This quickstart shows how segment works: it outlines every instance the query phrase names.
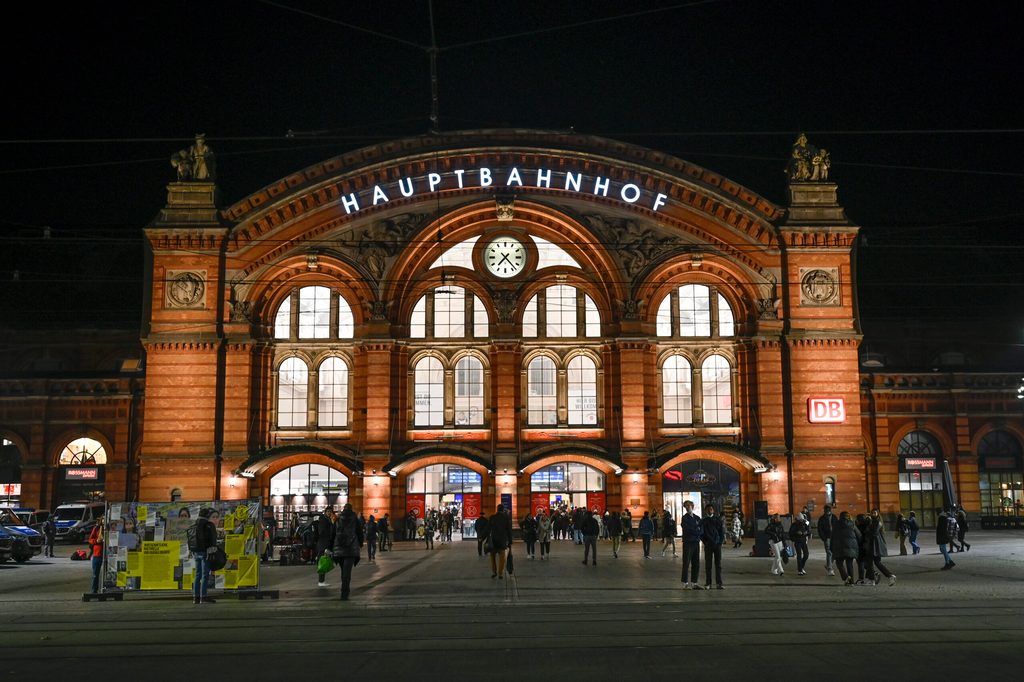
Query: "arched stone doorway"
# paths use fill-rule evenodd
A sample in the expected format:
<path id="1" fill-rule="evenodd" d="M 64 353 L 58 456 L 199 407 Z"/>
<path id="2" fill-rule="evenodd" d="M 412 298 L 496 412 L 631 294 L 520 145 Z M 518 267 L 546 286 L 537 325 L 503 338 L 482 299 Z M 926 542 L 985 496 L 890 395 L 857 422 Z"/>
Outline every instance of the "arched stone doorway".
<path id="1" fill-rule="evenodd" d="M 714 505 L 717 512 L 730 522 L 736 511 L 743 509 L 742 477 L 741 472 L 729 464 L 719 460 L 697 458 L 681 461 L 664 470 L 661 475 L 662 487 L 662 509 L 669 509 L 676 522 L 676 535 L 682 534 L 678 521 L 684 512 L 683 505 L 685 501 L 693 501 L 695 512 L 703 517 L 708 504 Z"/>
<path id="2" fill-rule="evenodd" d="M 476 539 L 474 524 L 476 519 L 489 513 L 489 498 L 494 492 L 491 473 L 482 462 L 467 457 L 431 454 L 418 456 L 388 467 L 387 471 L 393 477 L 392 508 L 395 512 L 392 521 L 396 539 L 414 539 L 419 537 L 419 528 L 427 514 L 439 516 L 450 513 L 452 524 L 452 539 Z"/>

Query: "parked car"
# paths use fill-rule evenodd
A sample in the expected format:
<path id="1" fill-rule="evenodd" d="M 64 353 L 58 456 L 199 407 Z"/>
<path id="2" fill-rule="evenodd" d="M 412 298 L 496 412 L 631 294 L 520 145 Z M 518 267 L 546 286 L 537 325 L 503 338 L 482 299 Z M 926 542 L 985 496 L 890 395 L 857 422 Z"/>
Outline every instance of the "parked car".
<path id="1" fill-rule="evenodd" d="M 41 553 L 43 545 L 43 537 L 40 532 L 29 527 L 11 507 L 0 507 L 0 525 L 12 539 L 12 543 L 10 557 L 19 563 L 22 563 Z"/>
<path id="2" fill-rule="evenodd" d="M 6 562 L 11 556 L 13 545 L 13 537 L 4 528 L 0 527 L 0 563 Z"/>
<path id="3" fill-rule="evenodd" d="M 54 510 L 53 517 L 56 527 L 56 540 L 64 540 L 74 543 L 81 543 L 85 542 L 94 526 L 98 523 L 102 523 L 105 511 L 105 504 L 101 502 L 78 502 L 62 504 Z"/>
<path id="4" fill-rule="evenodd" d="M 27 508 L 14 508 L 15 512 L 27 526 L 37 531 L 42 532 L 42 527 L 51 514 L 46 510 L 38 510 Z"/>

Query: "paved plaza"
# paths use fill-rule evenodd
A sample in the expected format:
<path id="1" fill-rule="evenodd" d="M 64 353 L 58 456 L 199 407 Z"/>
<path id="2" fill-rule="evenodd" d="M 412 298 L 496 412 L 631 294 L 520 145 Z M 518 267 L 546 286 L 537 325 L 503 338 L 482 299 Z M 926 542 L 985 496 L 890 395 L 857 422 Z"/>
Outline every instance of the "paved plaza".
<path id="1" fill-rule="evenodd" d="M 821 544 L 814 541 L 807 576 L 797 577 L 793 559 L 783 577 L 769 575 L 770 559 L 747 557 L 750 546 L 725 550 L 725 591 L 683 591 L 680 580 L 681 558 L 662 557 L 657 543 L 651 560 L 643 560 L 639 542 L 625 545 L 616 560 L 608 542 L 600 542 L 598 566 L 581 566 L 582 548 L 567 541 L 554 542 L 551 561 L 526 560 L 523 543 L 516 543 L 515 581 L 491 579 L 488 560 L 477 556 L 475 542 L 457 542 L 425 551 L 422 544 L 398 543 L 372 565 L 364 560 L 355 568 L 352 601 L 340 602 L 337 570 L 329 578 L 331 588 L 317 588 L 313 566 L 264 566 L 260 577 L 265 589 L 280 590 L 280 600 L 239 600 L 226 595 L 215 604 L 193 605 L 186 595 L 128 593 L 123 602 L 83 603 L 80 595 L 90 582 L 89 563 L 68 561 L 72 547 L 58 546 L 58 558 L 0 565 L 0 622 L 4 631 L 0 670 L 6 678 L 68 679 L 82 675 L 140 675 L 147 679 L 288 679 L 320 675 L 327 679 L 465 679 L 474 675 L 509 680 L 526 674 L 574 679 L 605 679 L 702 674 L 714 679 L 778 679 L 820 675 L 833 679 L 960 679 L 966 674 L 1018 680 L 1024 663 L 1024 531 L 972 532 L 972 551 L 955 555 L 957 568 L 945 572 L 935 545 L 926 541 L 921 556 L 890 556 L 886 564 L 899 577 L 896 586 L 844 586 L 824 574 Z"/>

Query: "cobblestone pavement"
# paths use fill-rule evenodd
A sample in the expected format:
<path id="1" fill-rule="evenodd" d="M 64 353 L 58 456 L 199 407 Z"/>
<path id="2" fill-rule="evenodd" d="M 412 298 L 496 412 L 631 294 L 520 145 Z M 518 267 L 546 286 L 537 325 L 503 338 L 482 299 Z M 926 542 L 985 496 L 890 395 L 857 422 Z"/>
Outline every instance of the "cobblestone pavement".
<path id="1" fill-rule="evenodd" d="M 522 543 L 515 544 L 515 580 L 492 580 L 488 560 L 477 556 L 475 542 L 457 542 L 426 551 L 421 544 L 397 543 L 373 565 L 364 560 L 355 568 L 352 601 L 338 601 L 337 570 L 329 578 L 332 587 L 318 589 L 313 566 L 265 566 L 260 576 L 264 588 L 280 590 L 280 600 L 239 601 L 226 595 L 215 604 L 193 605 L 186 595 L 128 594 L 122 602 L 84 603 L 79 599 L 91 576 L 88 562 L 69 562 L 70 547 L 58 547 L 58 558 L 0 565 L 0 624 L 4 629 L 0 671 L 7 677 L 118 673 L 156 679 L 285 679 L 296 676 L 357 674 L 364 679 L 460 679 L 480 673 L 507 680 L 525 674 L 586 676 L 590 679 L 620 679 L 632 675 L 706 674 L 715 679 L 776 679 L 820 673 L 832 679 L 894 678 L 931 679 L 969 673 L 1017 680 L 1024 662 L 1024 531 L 971 532 L 972 551 L 955 555 L 956 569 L 941 572 L 942 558 L 930 541 L 919 556 L 890 556 L 885 562 L 898 578 L 896 586 L 845 586 L 825 575 L 820 543 L 813 543 L 807 576 L 797 576 L 793 559 L 782 577 L 769 575 L 770 559 L 747 556 L 748 547 L 724 550 L 724 590 L 684 591 L 680 581 L 681 558 L 663 557 L 657 544 L 650 560 L 643 560 L 639 542 L 626 544 L 615 560 L 608 542 L 600 542 L 598 566 L 582 566 L 582 548 L 567 541 L 554 542 L 551 561 L 527 560 Z"/>

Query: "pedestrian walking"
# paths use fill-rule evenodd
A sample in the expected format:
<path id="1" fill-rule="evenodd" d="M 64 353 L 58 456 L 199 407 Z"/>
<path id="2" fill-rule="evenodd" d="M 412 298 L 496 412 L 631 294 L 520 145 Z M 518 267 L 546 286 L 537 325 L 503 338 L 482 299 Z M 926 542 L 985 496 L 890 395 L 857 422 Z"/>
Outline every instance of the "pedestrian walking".
<path id="1" fill-rule="evenodd" d="M 346 503 L 336 525 L 336 531 L 333 548 L 333 555 L 336 563 L 340 564 L 342 581 L 340 595 L 341 601 L 349 600 L 352 572 L 353 568 L 359 563 L 361 550 L 364 540 L 363 530 L 353 509 L 351 503 Z"/>
<path id="2" fill-rule="evenodd" d="M 861 540 L 860 549 L 858 556 L 858 577 L 857 584 L 875 584 L 874 576 L 875 578 L 873 563 L 868 555 L 868 550 L 869 536 L 871 532 L 871 525 L 869 516 L 865 514 L 858 514 L 855 523 L 860 533 Z"/>
<path id="3" fill-rule="evenodd" d="M 572 517 L 573 536 L 575 544 L 579 545 L 583 545 L 583 529 L 582 531 L 583 522 L 589 512 L 585 507 L 577 507 L 574 511 Z"/>
<path id="4" fill-rule="evenodd" d="M 506 562 L 512 541 L 512 529 L 510 512 L 506 514 L 503 505 L 499 504 L 495 513 L 489 519 L 489 552 L 492 570 L 492 578 L 503 579 L 506 566 Z"/>
<path id="5" fill-rule="evenodd" d="M 196 522 L 186 535 L 188 549 L 192 554 L 194 562 L 192 579 L 193 603 L 215 603 L 214 599 L 208 596 L 208 588 L 210 576 L 209 563 L 210 555 L 217 550 L 217 528 L 209 519 L 214 510 L 210 508 L 202 508 Z"/>
<path id="6" fill-rule="evenodd" d="M 772 574 L 781 576 L 784 575 L 783 562 L 785 531 L 777 513 L 771 515 L 769 522 L 766 527 L 765 530 L 770 545 L 773 551 L 773 564 L 771 570 Z"/>
<path id="7" fill-rule="evenodd" d="M 742 512 L 738 509 L 736 509 L 732 518 L 732 526 L 733 548 L 738 548 L 742 546 L 743 528 L 743 517 Z"/>
<path id="8" fill-rule="evenodd" d="M 586 509 L 582 519 L 581 529 L 584 546 L 584 558 L 582 563 L 586 565 L 589 557 L 592 550 L 592 565 L 596 566 L 597 551 L 597 542 L 600 531 L 600 526 L 597 515 Z"/>
<path id="9" fill-rule="evenodd" d="M 642 541 L 643 555 L 645 559 L 650 559 L 650 553 L 651 541 L 654 531 L 654 527 L 648 511 L 645 511 L 639 523 L 639 533 Z"/>
<path id="10" fill-rule="evenodd" d="M 316 556 L 318 563 L 321 556 L 332 553 L 335 529 L 335 524 L 337 516 L 333 508 L 327 508 L 320 513 L 313 527 L 316 546 Z M 320 572 L 318 567 L 318 587 L 329 587 L 328 583 L 325 582 L 326 576 L 325 572 Z"/>
<path id="11" fill-rule="evenodd" d="M 626 516 L 626 520 L 624 524 L 624 531 L 629 540 L 633 542 L 637 541 L 636 530 L 633 523 L 632 514 L 628 508 L 625 511 Z"/>
<path id="12" fill-rule="evenodd" d="M 520 526 L 524 543 L 526 547 L 527 556 L 532 561 L 535 557 L 535 551 L 538 534 L 538 527 L 537 520 L 528 512 L 520 522 Z"/>
<path id="13" fill-rule="evenodd" d="M 909 526 L 907 521 L 903 514 L 901 513 L 897 515 L 895 536 L 900 542 L 900 555 L 905 557 L 908 553 L 906 543 L 909 533 Z"/>
<path id="14" fill-rule="evenodd" d="M 809 525 L 802 512 L 796 516 L 790 527 L 789 534 L 790 540 L 793 544 L 795 550 L 797 561 L 797 574 L 801 576 L 806 575 L 805 566 L 809 556 L 808 541 L 811 535 Z"/>
<path id="15" fill-rule="evenodd" d="M 965 510 L 961 507 L 959 507 L 956 513 L 957 529 L 957 539 L 959 546 L 959 551 L 969 551 L 971 546 L 970 544 L 966 542 L 965 537 L 969 529 L 968 519 Z"/>
<path id="16" fill-rule="evenodd" d="M 56 534 L 56 524 L 51 514 L 43 524 L 42 529 L 45 542 L 45 549 L 44 556 L 50 558 L 54 557 L 54 546 Z"/>
<path id="17" fill-rule="evenodd" d="M 684 584 L 684 589 L 691 589 L 698 590 L 702 589 L 699 583 L 699 564 L 700 546 L 703 535 L 702 518 L 693 513 L 694 503 L 690 500 L 686 500 L 683 504 L 685 511 L 680 521 L 683 537 L 683 553 L 682 576 L 681 580 Z M 688 578 L 688 568 L 690 577 Z"/>
<path id="18" fill-rule="evenodd" d="M 827 576 L 834 576 L 833 565 L 833 553 L 831 547 L 831 540 L 834 526 L 838 520 L 833 514 L 831 505 L 825 505 L 823 514 L 819 518 L 817 524 L 818 537 L 822 541 L 825 552 L 825 567 Z"/>
<path id="19" fill-rule="evenodd" d="M 677 556 L 675 537 L 676 539 L 676 523 L 669 509 L 665 509 L 663 517 L 662 526 L 663 545 L 662 556 L 664 557 L 670 544 L 671 544 L 673 559 Z"/>
<path id="20" fill-rule="evenodd" d="M 896 584 L 896 576 L 882 563 L 881 559 L 887 556 L 887 549 L 884 537 L 884 523 L 877 508 L 871 511 L 869 523 L 869 535 L 865 543 L 867 558 L 878 572 L 888 578 L 890 587 Z M 875 585 L 879 580 L 876 573 Z"/>
<path id="21" fill-rule="evenodd" d="M 861 544 L 861 535 L 848 511 L 843 511 L 837 520 L 832 526 L 830 542 L 831 552 L 842 581 L 847 585 L 854 585 L 853 568 L 854 562 L 859 556 Z"/>
<path id="22" fill-rule="evenodd" d="M 917 541 L 920 529 L 916 517 L 916 511 L 910 511 L 908 515 L 907 521 L 909 536 L 909 541 L 914 555 L 919 554 L 921 550 L 920 546 Z"/>
<path id="23" fill-rule="evenodd" d="M 371 515 L 365 524 L 364 533 L 368 556 L 368 562 L 375 563 L 375 559 L 377 550 L 377 523 L 374 515 Z"/>
<path id="24" fill-rule="evenodd" d="M 435 533 L 437 530 L 437 517 L 432 513 L 428 511 L 425 515 L 424 522 L 424 532 L 423 537 L 425 545 L 425 550 L 429 550 L 434 548 Z"/>
<path id="25" fill-rule="evenodd" d="M 489 533 L 489 519 L 481 514 L 474 523 L 474 529 L 476 533 L 478 550 L 478 556 L 482 557 L 484 553 L 484 546 Z"/>
<path id="26" fill-rule="evenodd" d="M 941 570 L 947 570 L 952 569 L 956 565 L 951 558 L 948 547 L 952 542 L 955 524 L 950 517 L 946 510 L 942 510 L 938 518 L 936 528 L 936 542 L 944 558 L 945 563 Z"/>
<path id="27" fill-rule="evenodd" d="M 386 512 L 378 521 L 379 551 L 384 552 L 389 551 L 391 545 L 389 516 Z"/>
<path id="28" fill-rule="evenodd" d="M 612 543 L 613 557 L 618 559 L 618 553 L 622 539 L 622 527 L 621 516 L 619 512 L 611 512 L 607 521 L 607 530 Z"/>
<path id="29" fill-rule="evenodd" d="M 702 541 L 705 557 L 705 589 L 711 589 L 712 566 L 714 569 L 715 582 L 718 590 L 724 589 L 721 564 L 722 558 L 722 546 L 725 540 L 726 534 L 725 524 L 723 518 L 717 514 L 714 505 L 708 504 L 705 509 L 705 515 L 702 521 Z"/>
<path id="30" fill-rule="evenodd" d="M 543 509 L 538 515 L 536 519 L 537 529 L 537 542 L 540 546 L 541 560 L 549 559 L 551 548 L 552 529 L 553 525 L 550 517 Z"/>

